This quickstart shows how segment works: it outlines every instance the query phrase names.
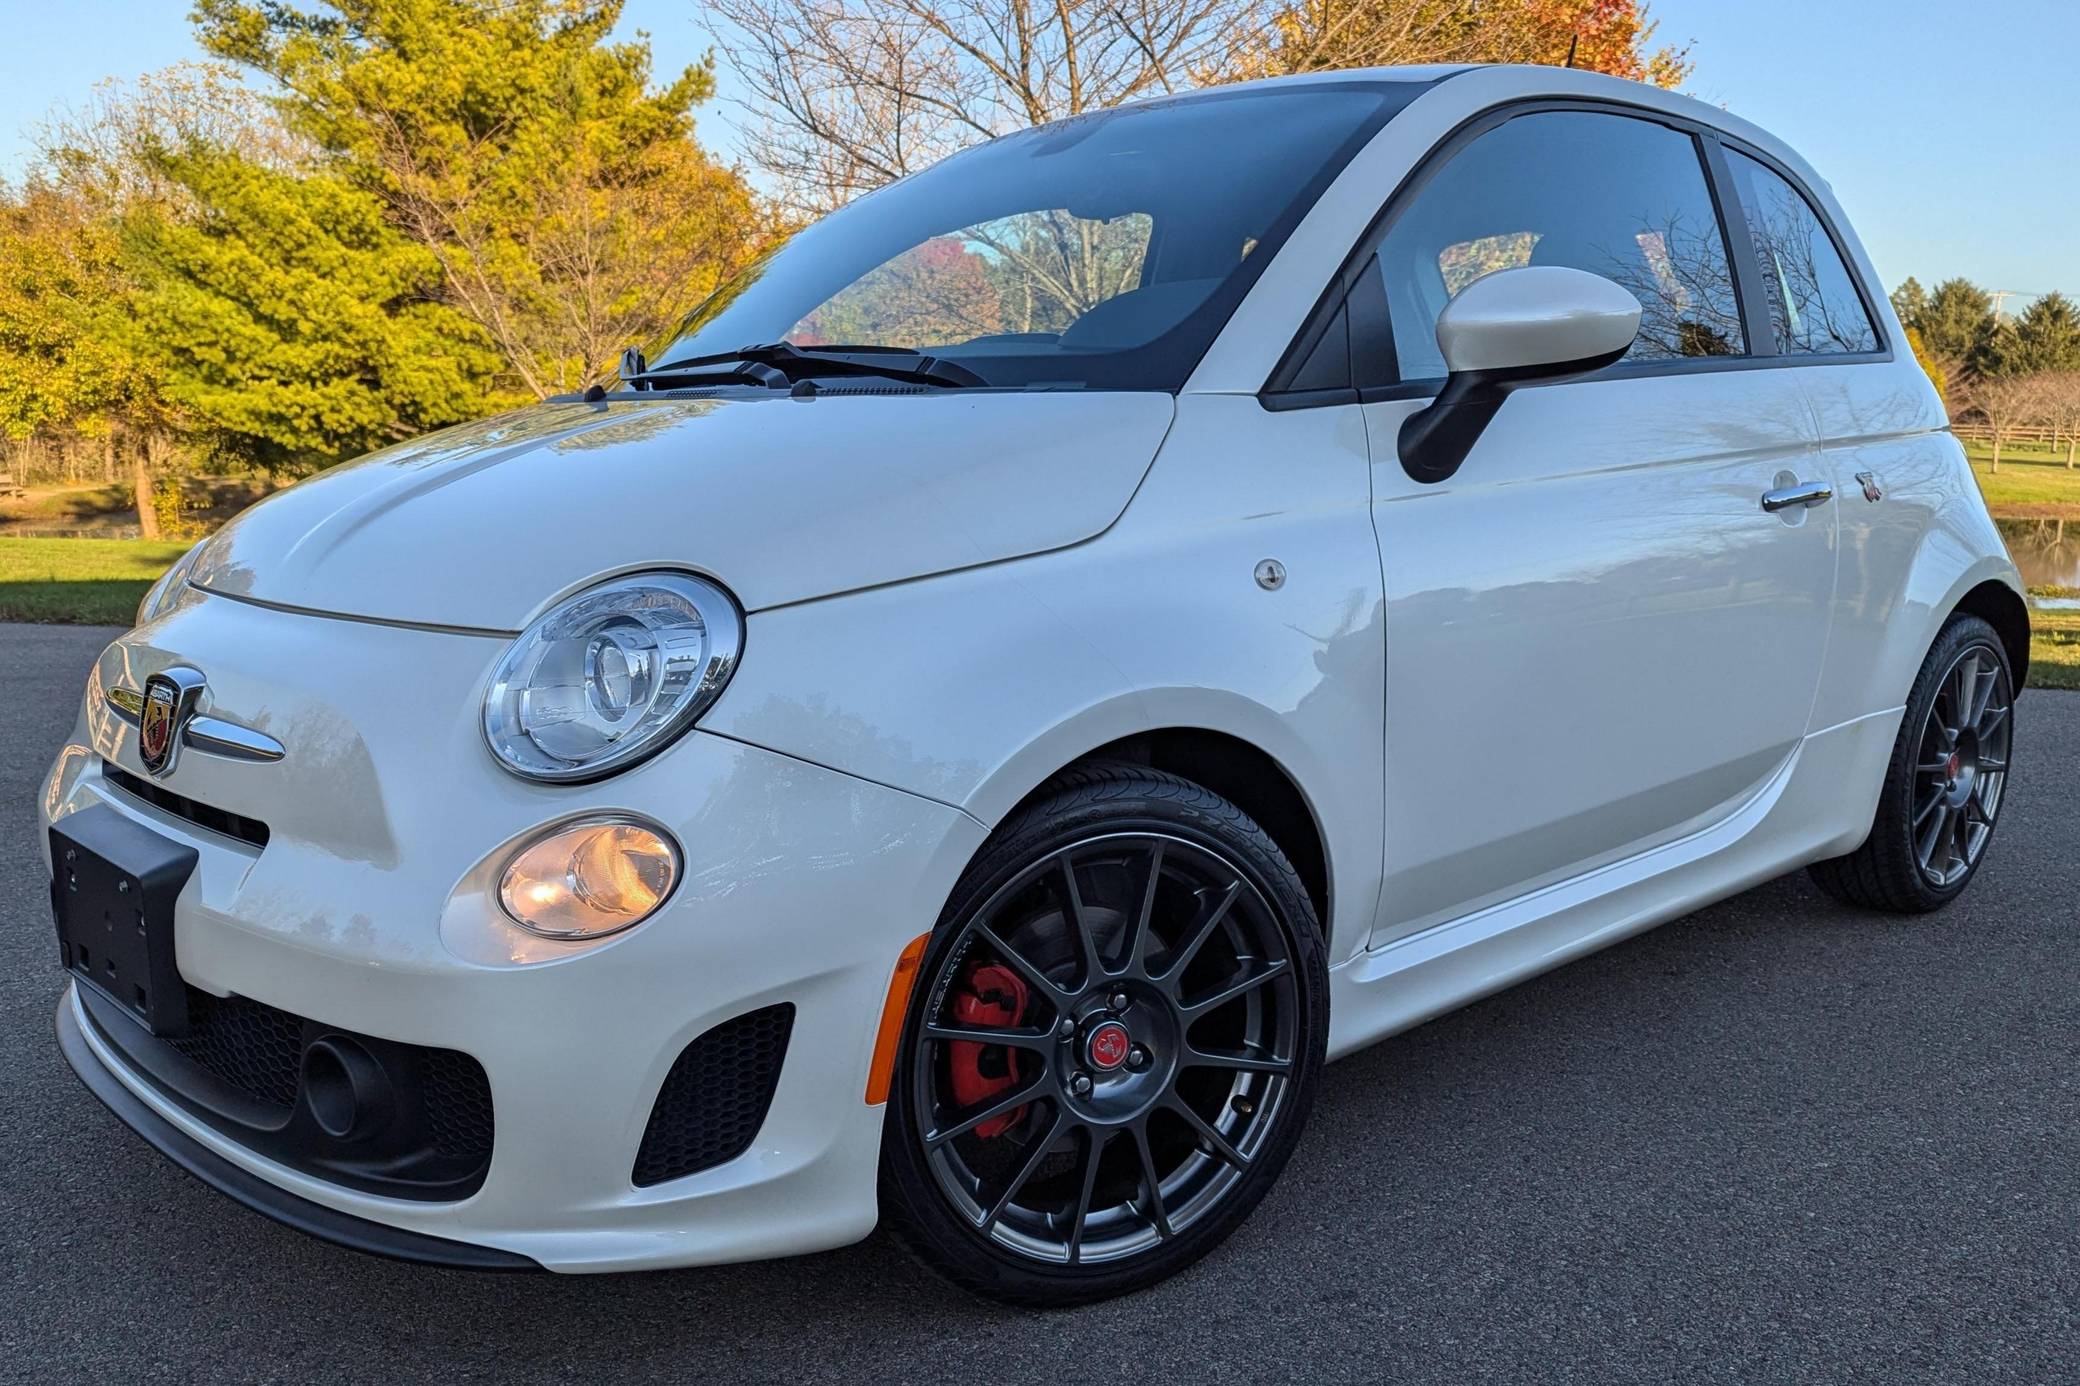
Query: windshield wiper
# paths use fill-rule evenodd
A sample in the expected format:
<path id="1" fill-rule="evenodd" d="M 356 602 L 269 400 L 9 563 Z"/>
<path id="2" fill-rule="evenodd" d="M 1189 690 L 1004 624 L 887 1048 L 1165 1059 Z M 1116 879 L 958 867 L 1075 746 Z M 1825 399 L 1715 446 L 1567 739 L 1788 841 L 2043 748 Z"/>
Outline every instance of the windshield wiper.
<path id="1" fill-rule="evenodd" d="M 870 376 L 919 385 L 959 388 L 986 386 L 988 382 L 964 366 L 907 348 L 871 345 L 804 346 L 782 342 L 751 345 L 731 351 L 668 362 L 627 378 L 630 383 L 695 374 L 706 368 L 741 363 L 747 376 L 763 369 L 783 377 L 774 384 L 789 385 L 813 378 L 839 376 Z"/>

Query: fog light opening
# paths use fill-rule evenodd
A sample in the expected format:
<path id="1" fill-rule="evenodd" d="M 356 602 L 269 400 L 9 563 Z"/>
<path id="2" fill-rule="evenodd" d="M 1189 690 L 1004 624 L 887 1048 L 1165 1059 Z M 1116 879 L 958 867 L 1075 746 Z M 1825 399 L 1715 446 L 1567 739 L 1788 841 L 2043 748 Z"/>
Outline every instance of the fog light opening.
<path id="1" fill-rule="evenodd" d="M 499 890 L 500 906 L 517 925 L 544 938 L 573 940 L 600 938 L 628 929 L 654 914 L 668 898 L 680 873 L 677 846 L 659 828 L 629 817 L 583 819 L 562 825 L 529 842 L 512 856 L 502 874 Z"/>

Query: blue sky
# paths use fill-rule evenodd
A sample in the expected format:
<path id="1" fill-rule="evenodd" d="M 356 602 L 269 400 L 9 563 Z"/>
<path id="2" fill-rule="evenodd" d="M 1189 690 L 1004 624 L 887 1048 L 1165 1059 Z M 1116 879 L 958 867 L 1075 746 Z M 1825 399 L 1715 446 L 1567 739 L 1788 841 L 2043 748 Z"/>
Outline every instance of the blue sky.
<path id="1" fill-rule="evenodd" d="M 1662 40 L 1691 41 L 1698 68 L 1687 90 L 1759 123 L 1792 143 L 1833 183 L 1889 287 L 1911 273 L 1927 283 L 1954 273 L 2025 296 L 2056 288 L 2080 298 L 2080 152 L 2080 100 L 2071 75 L 2080 44 L 2080 3 L 2067 0 L 1651 0 Z M 186 0 L 0 0 L 0 174 L 16 174 L 29 152 L 28 131 L 54 107 L 77 101 L 105 76 L 128 77 L 199 55 L 190 36 Z M 622 27 L 650 32 L 660 72 L 694 60 L 710 43 L 697 0 L 629 0 Z M 703 139 L 734 156 L 742 116 L 727 100 L 735 88 L 724 74 L 724 101 L 704 112 Z"/>

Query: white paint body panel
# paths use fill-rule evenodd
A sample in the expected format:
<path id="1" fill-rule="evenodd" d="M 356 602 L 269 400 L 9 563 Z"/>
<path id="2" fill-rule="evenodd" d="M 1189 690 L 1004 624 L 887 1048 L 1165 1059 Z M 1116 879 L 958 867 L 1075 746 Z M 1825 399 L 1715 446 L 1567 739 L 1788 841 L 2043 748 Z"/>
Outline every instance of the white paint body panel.
<path id="1" fill-rule="evenodd" d="M 1449 482 L 1419 486 L 1403 472 L 1392 443 L 1413 402 L 1366 406 L 1374 442 L 1374 495 L 1387 592 L 1387 834 L 1393 845 L 1380 930 L 1385 937 L 1409 932 L 1637 852 L 1727 815 L 1787 762 L 1807 729 L 1833 615 L 1836 506 L 1765 514 L 1761 493 L 1817 474 L 1819 463 L 1795 368 L 1588 381 L 1517 391 Z M 1421 706 L 1420 717 L 1397 719 L 1390 709 Z M 1480 792 L 1458 791 L 1471 772 Z"/>
<path id="2" fill-rule="evenodd" d="M 859 396 L 547 405 L 446 430 L 318 475 L 255 506 L 208 543 L 192 579 L 205 588 L 298 609 L 493 631 L 516 631 L 553 600 L 608 573 L 690 563 L 727 580 L 740 603 L 752 610 L 1062 547 L 1099 533 L 1127 504 L 1170 424 L 1173 400 L 1162 394 L 979 394 Z"/>
<path id="3" fill-rule="evenodd" d="M 779 1254 L 845 1243 L 871 1228 L 882 1111 L 862 1101 L 872 1039 L 896 955 L 931 922 L 992 826 L 1061 766 L 1115 739 L 1164 727 L 1216 731 L 1262 748 L 1302 793 L 1325 855 L 1335 1054 L 1809 861 L 1852 849 L 1866 832 L 1909 682 L 1943 619 L 1980 582 L 2020 588 L 1932 392 L 1910 359 L 1586 381 L 1517 391 L 1451 483 L 1418 488 L 1400 471 L 1392 438 L 1414 401 L 1269 411 L 1255 397 L 1332 273 L 1403 176 L 1451 129 L 1501 101 L 1550 95 L 1613 99 L 1700 119 L 1763 147 L 1821 186 L 1788 149 L 1722 112 L 1636 85 L 1555 69 L 1491 69 L 1440 82 L 1363 149 L 1304 219 L 1178 395 L 1029 395 L 546 409 L 461 430 L 301 486 L 238 523 L 204 557 L 197 592 L 105 653 L 38 805 L 46 823 L 100 802 L 196 845 L 202 861 L 177 905 L 178 960 L 189 980 L 376 1035 L 471 1052 L 491 1076 L 498 1136 L 485 1187 L 463 1203 L 422 1206 L 369 1197 L 268 1164 L 190 1121 L 104 1053 L 116 1077 L 200 1142 L 266 1179 L 357 1217 L 526 1254 L 557 1270 L 654 1267 Z M 612 573 L 660 565 L 696 568 L 731 588 L 749 613 L 742 666 L 698 730 L 639 768 L 590 787 L 531 786 L 497 768 L 478 732 L 481 694 L 503 638 L 385 623 L 512 630 L 557 596 Z M 603 944 L 553 945 L 520 934 L 485 903 L 480 883 L 516 837 L 571 813 L 613 809 L 650 815 L 682 842 L 686 881 L 660 916 Z M 799 1015 L 772 1113 L 749 1154 L 701 1175 L 637 1190 L 627 1176 L 653 1097 L 678 1049 L 718 1020 L 785 998 Z M 172 787 L 271 824 L 261 853 L 192 828 L 103 782 L 100 758 L 140 772 L 133 731 L 103 709 L 102 691 L 179 661 L 208 673 L 212 711 L 282 739 L 290 754 L 274 766 L 183 756 Z M 1834 482 L 1836 501 L 1789 519 L 1758 507 L 1779 472 Z M 608 525 L 604 499 L 633 487 L 653 500 Z M 1289 578 L 1267 592 L 1251 572 L 1271 556 Z M 1864 502 L 1853 477 L 1877 471 L 1886 499 Z"/>

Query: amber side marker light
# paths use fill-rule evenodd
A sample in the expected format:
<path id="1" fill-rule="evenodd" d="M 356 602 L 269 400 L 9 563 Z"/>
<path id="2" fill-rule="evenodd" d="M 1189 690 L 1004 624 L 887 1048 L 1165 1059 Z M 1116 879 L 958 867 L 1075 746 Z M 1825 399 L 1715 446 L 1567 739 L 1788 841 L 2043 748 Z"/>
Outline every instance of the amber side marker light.
<path id="1" fill-rule="evenodd" d="M 897 961 L 886 998 L 874 1049 L 865 1095 L 867 1105 L 881 1105 L 887 1101 L 908 1004 L 930 936 L 927 932 L 918 936 L 906 946 Z"/>

